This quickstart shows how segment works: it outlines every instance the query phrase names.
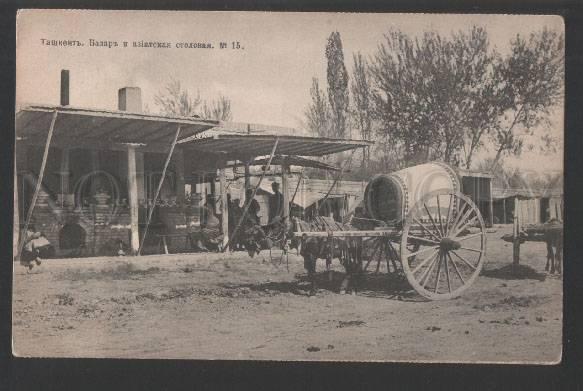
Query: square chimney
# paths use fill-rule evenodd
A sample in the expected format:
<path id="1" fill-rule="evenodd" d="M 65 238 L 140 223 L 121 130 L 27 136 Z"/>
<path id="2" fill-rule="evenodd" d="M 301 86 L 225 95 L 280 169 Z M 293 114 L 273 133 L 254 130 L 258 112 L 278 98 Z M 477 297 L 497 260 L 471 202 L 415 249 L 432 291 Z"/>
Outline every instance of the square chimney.
<path id="1" fill-rule="evenodd" d="M 125 87 L 118 90 L 118 110 L 132 112 L 141 114 L 142 110 L 141 89 L 138 87 Z"/>
<path id="2" fill-rule="evenodd" d="M 68 106 L 69 104 L 69 70 L 63 70 L 65 69 L 61 70 L 61 80 L 60 101 L 60 105 L 63 106 Z"/>

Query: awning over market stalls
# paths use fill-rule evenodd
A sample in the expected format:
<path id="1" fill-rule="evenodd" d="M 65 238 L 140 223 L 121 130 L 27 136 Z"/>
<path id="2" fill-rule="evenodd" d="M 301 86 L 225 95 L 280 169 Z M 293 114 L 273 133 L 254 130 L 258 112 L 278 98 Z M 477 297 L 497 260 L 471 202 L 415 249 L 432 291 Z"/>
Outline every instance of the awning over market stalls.
<path id="1" fill-rule="evenodd" d="M 204 133 L 179 142 L 180 147 L 186 150 L 199 151 L 210 153 L 223 154 L 229 157 L 229 160 L 237 159 L 241 160 L 251 157 L 270 155 L 276 140 L 278 140 L 276 154 L 318 157 L 365 147 L 372 145 L 371 141 L 322 138 L 295 135 L 288 133 L 263 132 L 257 131 L 248 133 L 230 132 L 220 128 L 210 130 Z M 288 132 L 294 132 L 291 128 Z"/>
<path id="2" fill-rule="evenodd" d="M 281 165 L 286 164 L 290 166 L 295 166 L 320 169 L 331 171 L 340 171 L 339 167 L 323 162 L 317 160 L 305 158 L 298 156 L 289 156 L 277 155 L 273 157 L 271 164 L 274 165 Z M 265 166 L 269 160 L 267 158 L 258 158 L 249 163 L 250 166 Z M 227 167 L 234 168 L 244 167 L 244 163 L 238 162 L 238 163 L 227 165 Z"/>
<path id="3" fill-rule="evenodd" d="M 30 144 L 45 145 L 48 131 L 55 112 L 57 113 L 51 142 L 51 146 L 73 146 L 78 147 L 115 149 L 116 147 L 123 148 L 123 144 L 136 144 L 150 151 L 166 151 L 173 142 L 178 126 L 180 126 L 180 139 L 185 139 L 219 125 L 219 121 L 205 120 L 199 118 L 167 116 L 127 112 L 123 111 L 90 109 L 65 106 L 31 105 L 21 108 L 16 115 L 16 140 Z"/>

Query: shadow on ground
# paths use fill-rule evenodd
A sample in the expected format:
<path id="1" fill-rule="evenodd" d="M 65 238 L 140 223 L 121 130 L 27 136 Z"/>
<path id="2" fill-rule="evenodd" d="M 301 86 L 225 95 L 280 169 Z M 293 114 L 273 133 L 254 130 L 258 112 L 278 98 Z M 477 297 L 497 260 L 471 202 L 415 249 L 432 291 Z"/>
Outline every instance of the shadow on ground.
<path id="1" fill-rule="evenodd" d="M 384 298 L 403 301 L 425 301 L 422 297 L 417 294 L 410 286 L 404 277 L 382 274 L 367 273 L 357 278 L 357 290 L 356 294 L 360 296 Z M 226 284 L 222 287 L 233 289 L 246 288 L 252 291 L 267 292 L 290 293 L 296 295 L 309 296 L 310 288 L 310 282 L 306 274 L 297 274 L 295 281 L 266 282 L 268 283 Z M 337 271 L 321 272 L 316 274 L 315 279 L 316 287 L 318 291 L 316 295 L 326 293 L 338 294 L 345 274 Z"/>
<path id="2" fill-rule="evenodd" d="M 544 281 L 546 278 L 546 274 L 535 270 L 529 266 L 525 265 L 513 265 L 511 264 L 497 269 L 487 270 L 483 270 L 481 273 L 482 276 L 506 280 L 516 280 L 531 279 L 540 281 Z"/>

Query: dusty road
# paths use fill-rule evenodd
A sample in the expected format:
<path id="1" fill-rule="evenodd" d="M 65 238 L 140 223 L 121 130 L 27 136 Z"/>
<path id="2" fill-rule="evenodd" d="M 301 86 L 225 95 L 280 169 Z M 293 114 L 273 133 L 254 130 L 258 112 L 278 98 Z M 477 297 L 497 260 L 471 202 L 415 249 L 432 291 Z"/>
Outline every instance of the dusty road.
<path id="1" fill-rule="evenodd" d="M 544 274 L 546 249 L 544 243 L 526 243 L 521 248 L 521 262 L 525 267 L 521 276 L 512 276 L 507 272 L 512 252 L 512 245 L 499 239 L 508 227 L 488 234 L 488 260 L 480 277 L 460 298 L 441 302 L 426 301 L 409 289 L 406 283 L 390 282 L 386 276 L 370 276 L 357 296 L 335 294 L 341 274 L 336 272 L 332 284 L 321 274 L 322 285 L 316 297 L 309 298 L 301 257 L 289 256 L 289 273 L 284 264 L 272 263 L 267 252 L 251 260 L 245 253 L 229 254 L 148 256 L 140 258 L 108 258 L 48 260 L 30 273 L 15 263 L 13 314 L 13 347 L 18 356 L 233 359 L 308 360 L 356 360 L 488 362 L 555 362 L 560 359 L 562 323 L 562 279 Z M 318 270 L 324 269 L 322 260 Z"/>

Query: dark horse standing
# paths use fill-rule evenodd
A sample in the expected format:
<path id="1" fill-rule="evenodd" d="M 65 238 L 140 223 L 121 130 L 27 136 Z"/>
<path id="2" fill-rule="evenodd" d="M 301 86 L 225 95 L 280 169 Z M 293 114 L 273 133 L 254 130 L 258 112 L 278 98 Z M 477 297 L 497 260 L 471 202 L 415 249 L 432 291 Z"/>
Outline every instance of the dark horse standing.
<path id="1" fill-rule="evenodd" d="M 251 220 L 247 220 L 243 225 L 240 241 L 248 253 L 252 257 L 264 250 L 268 250 L 275 246 L 286 247 L 289 238 L 290 248 L 299 248 L 310 283 L 310 296 L 316 293 L 316 283 L 315 279 L 317 259 L 325 259 L 327 268 L 331 265 L 332 259 L 339 259 L 346 271 L 346 275 L 341 285 L 340 293 L 344 293 L 350 289 L 356 293 L 356 281 L 354 277 L 359 275 L 362 270 L 362 238 L 335 238 L 309 237 L 305 235 L 300 238 L 294 236 L 294 232 L 301 231 L 323 231 L 325 225 L 336 230 L 343 230 L 349 227 L 325 218 L 318 218 L 315 222 L 309 223 L 294 218 L 293 224 L 286 218 L 276 218 L 272 223 L 262 226 L 256 224 Z"/>
<path id="2" fill-rule="evenodd" d="M 563 228 L 558 219 L 553 218 L 545 224 L 544 238 L 547 248 L 547 262 L 545 267 L 545 271 L 549 271 L 549 265 L 550 267 L 550 273 L 553 274 L 556 272 L 561 275 L 562 271 L 562 261 L 563 239 Z"/>
<path id="3" fill-rule="evenodd" d="M 317 259 L 325 259 L 328 270 L 334 258 L 338 259 L 345 269 L 346 273 L 340 288 L 340 293 L 343 294 L 348 290 L 352 290 L 356 294 L 357 286 L 357 282 L 355 277 L 359 276 L 362 271 L 362 238 L 354 237 L 349 237 L 343 238 L 330 236 L 326 238 L 320 237 L 310 237 L 304 234 L 299 242 L 292 242 L 292 248 L 300 246 L 300 254 L 304 259 L 304 267 L 307 271 L 310 284 L 310 296 L 316 293 L 316 281 L 315 279 Z M 295 224 L 302 232 L 311 231 L 323 231 L 326 227 L 329 233 L 333 230 L 345 230 L 351 227 L 323 218 L 318 218 L 315 222 L 309 223 L 300 220 L 296 220 Z"/>
<path id="4" fill-rule="evenodd" d="M 270 249 L 278 245 L 283 248 L 286 244 L 288 237 L 291 237 L 292 228 L 288 218 L 281 218 L 277 217 L 269 224 L 263 226 L 255 223 L 252 219 L 246 219 L 242 228 L 242 233 L 239 239 L 242 245 L 252 258 L 262 250 Z"/>

